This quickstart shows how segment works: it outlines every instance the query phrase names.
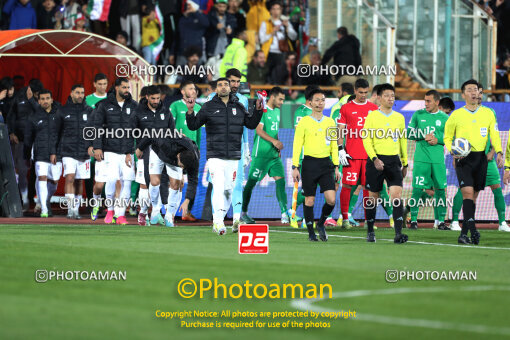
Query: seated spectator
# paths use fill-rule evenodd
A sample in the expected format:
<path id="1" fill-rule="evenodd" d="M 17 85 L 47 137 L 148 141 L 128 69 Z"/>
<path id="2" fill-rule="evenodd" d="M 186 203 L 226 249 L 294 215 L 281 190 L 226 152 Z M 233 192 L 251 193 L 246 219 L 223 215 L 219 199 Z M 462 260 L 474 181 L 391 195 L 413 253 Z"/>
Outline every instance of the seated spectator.
<path id="1" fill-rule="evenodd" d="M 329 48 L 325 51 L 322 61 L 323 65 L 327 64 L 332 57 L 334 65 L 354 65 L 356 68 L 361 65 L 360 44 L 359 40 L 353 35 L 349 35 L 347 28 L 343 27 L 337 28 L 337 36 L 338 40 Z M 341 77 L 343 74 L 340 72 L 337 77 Z"/>
<path id="2" fill-rule="evenodd" d="M 129 45 L 127 45 L 128 38 L 128 34 L 124 31 L 120 31 L 116 36 L 115 41 L 124 46 L 128 48 L 134 52 L 136 52 L 136 51 L 133 46 Z"/>
<path id="3" fill-rule="evenodd" d="M 206 83 L 211 75 L 203 74 L 198 74 L 199 67 L 202 63 L 200 62 L 202 55 L 202 49 L 197 46 L 191 46 L 186 49 L 185 53 L 186 61 L 186 65 L 189 71 L 183 73 L 185 74 L 180 74 L 177 78 L 176 83 L 181 83 L 185 81 L 190 80 L 195 84 L 200 83 Z M 194 69 L 196 71 L 190 71 Z"/>
<path id="4" fill-rule="evenodd" d="M 74 26 L 75 28 L 75 21 L 79 13 L 83 13 L 83 12 L 79 3 L 75 0 L 69 0 L 65 6 L 64 12 L 63 27 L 65 29 L 73 29 Z M 65 1 L 64 2 L 63 0 L 62 5 L 64 5 Z"/>
<path id="5" fill-rule="evenodd" d="M 264 84 L 268 83 L 268 69 L 263 51 L 259 50 L 255 52 L 252 61 L 248 65 L 248 72 L 247 81 L 251 84 Z"/>
<path id="6" fill-rule="evenodd" d="M 87 19 L 83 13 L 79 12 L 75 20 L 75 24 L 72 29 L 78 31 L 86 32 L 88 31 L 87 26 Z"/>
<path id="7" fill-rule="evenodd" d="M 145 60 L 152 65 L 155 65 L 157 56 L 153 52 L 153 48 L 152 44 L 156 42 L 160 38 L 161 26 L 159 21 L 156 17 L 155 7 L 152 5 L 146 7 L 146 14 L 142 20 L 142 43 L 141 41 L 142 52 Z"/>
<path id="8" fill-rule="evenodd" d="M 297 54 L 294 52 L 290 52 L 286 54 L 285 62 L 281 64 L 276 66 L 272 71 L 270 80 L 271 84 L 278 85 L 284 85 L 289 86 L 298 84 L 297 67 Z"/>
<path id="9" fill-rule="evenodd" d="M 242 8 L 240 8 L 240 0 L 228 0 L 228 13 L 232 14 L 236 19 L 237 28 L 240 29 L 246 29 L 246 14 Z"/>
<path id="10" fill-rule="evenodd" d="M 234 68 L 240 71 L 242 75 L 241 82 L 246 82 L 247 68 L 247 52 L 245 46 L 244 48 L 247 38 L 245 30 L 236 30 L 235 37 L 225 51 L 225 54 L 221 62 L 220 69 L 220 77 L 225 77 L 228 69 Z"/>
<path id="11" fill-rule="evenodd" d="M 269 20 L 262 22 L 259 31 L 259 41 L 261 45 L 261 48 L 266 56 L 269 70 L 269 72 L 272 72 L 276 65 L 280 65 L 283 64 L 284 58 L 284 53 L 288 52 L 293 50 L 292 44 L 289 40 L 296 40 L 298 36 L 293 27 L 289 23 L 288 17 L 282 16 L 282 6 L 280 2 L 275 1 L 270 4 L 270 12 L 271 16 Z"/>
<path id="12" fill-rule="evenodd" d="M 227 0 L 216 0 L 215 7 L 209 12 L 208 17 L 210 26 L 206 36 L 207 50 L 207 57 L 210 57 L 224 54 L 226 48 L 230 43 L 232 39 L 232 32 L 236 29 L 237 25 L 235 16 L 227 12 Z"/>
<path id="13" fill-rule="evenodd" d="M 5 4 L 3 8 L 3 12 L 10 16 L 9 30 L 26 29 L 30 28 L 35 29 L 37 28 L 37 24 L 36 13 L 29 0 L 8 0 Z"/>
<path id="14" fill-rule="evenodd" d="M 203 38 L 209 26 L 209 19 L 205 14 L 198 10 L 197 4 L 191 1 L 186 1 L 186 10 L 183 12 L 183 16 L 179 19 L 178 30 L 179 39 L 176 39 L 172 45 L 171 49 L 171 53 L 169 57 L 169 63 L 172 64 L 177 63 L 177 65 L 183 65 L 187 62 L 183 52 L 190 46 L 203 46 Z"/>
<path id="15" fill-rule="evenodd" d="M 311 73 L 308 77 L 299 77 L 299 85 L 312 85 L 329 86 L 334 84 L 330 76 L 321 72 L 313 72 L 313 69 Z M 311 66 L 319 66 L 320 68 L 321 62 L 321 56 L 319 51 L 315 50 L 310 53 L 310 58 Z"/>
<path id="16" fill-rule="evenodd" d="M 310 37 L 307 45 L 308 47 L 308 53 L 301 57 L 301 64 L 307 64 L 311 65 L 310 54 L 311 52 L 319 50 L 318 49 L 318 39 L 315 37 Z"/>

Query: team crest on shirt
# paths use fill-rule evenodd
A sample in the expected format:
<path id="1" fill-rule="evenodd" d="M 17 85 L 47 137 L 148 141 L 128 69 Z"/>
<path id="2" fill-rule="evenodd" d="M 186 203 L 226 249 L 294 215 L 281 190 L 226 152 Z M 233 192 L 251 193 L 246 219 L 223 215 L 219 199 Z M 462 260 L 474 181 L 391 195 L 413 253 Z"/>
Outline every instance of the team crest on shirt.
<path id="1" fill-rule="evenodd" d="M 236 113 L 236 108 L 232 108 L 232 112 L 234 116 L 235 116 L 237 112 Z"/>
<path id="2" fill-rule="evenodd" d="M 131 111 L 130 109 L 131 108 L 126 108 L 126 112 L 129 116 Z"/>
<path id="3" fill-rule="evenodd" d="M 440 120 L 436 120 L 436 126 L 441 126 L 441 121 Z"/>
<path id="4" fill-rule="evenodd" d="M 481 127 L 480 129 L 480 133 L 482 137 L 486 137 L 487 135 L 487 128 L 485 127 Z"/>
<path id="5" fill-rule="evenodd" d="M 83 114 L 83 121 L 87 121 L 87 114 Z"/>
<path id="6" fill-rule="evenodd" d="M 165 116 L 164 113 L 161 113 L 160 115 L 160 119 L 163 120 L 164 120 Z"/>

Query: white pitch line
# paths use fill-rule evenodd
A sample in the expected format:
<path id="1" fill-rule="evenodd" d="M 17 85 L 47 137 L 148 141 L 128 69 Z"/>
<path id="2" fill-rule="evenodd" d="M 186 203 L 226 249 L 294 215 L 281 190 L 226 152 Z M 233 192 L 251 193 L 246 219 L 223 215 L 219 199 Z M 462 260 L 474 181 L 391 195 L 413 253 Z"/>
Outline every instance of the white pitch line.
<path id="1" fill-rule="evenodd" d="M 364 321 L 384 324 L 414 327 L 431 328 L 441 330 L 451 330 L 476 333 L 487 334 L 510 335 L 510 328 L 506 327 L 499 327 L 448 322 L 433 320 L 405 318 L 370 314 L 361 313 L 357 312 L 356 318 L 352 318 L 352 320 Z M 373 290 L 361 290 L 341 292 L 334 292 L 331 297 L 335 299 L 343 297 L 348 298 L 363 296 L 378 295 L 384 295 L 410 293 L 431 293 L 455 291 L 481 291 L 502 290 L 509 291 L 510 287 L 500 286 L 473 286 L 471 287 L 459 287 L 451 288 L 441 287 L 419 288 L 401 288 Z M 326 308 L 312 305 L 313 303 L 324 299 L 296 299 L 291 302 L 291 306 L 298 309 L 306 311 L 310 310 L 316 312 L 336 313 L 340 310 Z"/>
<path id="2" fill-rule="evenodd" d="M 500 247 L 475 246 L 471 245 L 449 244 L 429 242 L 419 241 L 407 241 L 407 243 L 421 244 L 428 245 L 433 245 L 444 246 L 455 247 L 475 249 L 481 249 L 502 250 L 510 250 L 510 248 Z M 361 239 L 366 240 L 366 237 L 352 236 L 338 235 L 334 235 L 328 234 L 328 237 L 351 238 L 349 239 Z M 270 229 L 271 232 L 296 234 L 307 235 L 306 233 L 302 232 L 287 231 Z M 394 239 L 379 239 L 378 237 L 377 241 L 383 241 L 394 242 Z"/>

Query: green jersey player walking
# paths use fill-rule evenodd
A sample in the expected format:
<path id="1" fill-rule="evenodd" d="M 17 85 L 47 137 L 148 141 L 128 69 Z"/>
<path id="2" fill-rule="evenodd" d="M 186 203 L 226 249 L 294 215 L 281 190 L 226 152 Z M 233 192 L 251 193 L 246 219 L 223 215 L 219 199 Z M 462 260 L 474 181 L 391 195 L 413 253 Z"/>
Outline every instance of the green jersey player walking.
<path id="1" fill-rule="evenodd" d="M 410 229 L 418 229 L 417 218 L 420 206 L 424 204 L 426 199 L 431 199 L 433 194 L 435 199 L 434 210 L 435 221 L 434 227 L 440 230 L 450 230 L 444 223 L 446 212 L 446 200 L 445 189 L 447 186 L 446 169 L 444 153 L 444 144 L 443 140 L 445 123 L 448 119 L 448 115 L 438 109 L 440 97 L 439 92 L 432 90 L 425 93 L 425 109 L 418 110 L 414 113 L 408 126 L 408 139 L 416 141 L 416 148 L 414 156 L 414 163 L 412 185 L 412 197 L 409 203 L 411 215 L 411 222 Z"/>
<path id="2" fill-rule="evenodd" d="M 278 202 L 280 206 L 282 216 L 281 223 L 289 223 L 289 218 L 292 212 L 287 210 L 287 198 L 285 190 L 285 174 L 283 164 L 280 155 L 280 151 L 284 147 L 282 142 L 278 140 L 278 135 L 280 120 L 280 109 L 285 98 L 283 90 L 279 87 L 274 87 L 268 92 L 267 110 L 264 114 L 256 130 L 252 152 L 252 159 L 248 179 L 243 191 L 243 196 L 241 220 L 246 223 L 254 223 L 253 219 L 247 215 L 248 207 L 253 189 L 257 182 L 261 181 L 267 174 L 275 180 L 276 186 L 276 194 Z"/>

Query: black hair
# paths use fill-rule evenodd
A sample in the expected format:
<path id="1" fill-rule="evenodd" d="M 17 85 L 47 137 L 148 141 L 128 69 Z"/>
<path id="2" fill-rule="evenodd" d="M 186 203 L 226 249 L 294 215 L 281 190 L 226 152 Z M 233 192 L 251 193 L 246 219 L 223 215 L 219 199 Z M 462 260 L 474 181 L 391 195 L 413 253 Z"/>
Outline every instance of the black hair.
<path id="1" fill-rule="evenodd" d="M 324 96 L 326 95 L 325 91 L 321 90 L 323 89 L 317 88 L 315 89 L 314 89 L 309 93 L 310 99 L 308 100 L 312 100 L 313 96 L 316 94 L 323 94 Z"/>
<path id="2" fill-rule="evenodd" d="M 378 87 L 377 95 L 380 96 L 382 95 L 384 91 L 389 90 L 395 92 L 395 88 L 390 84 L 388 83 L 384 83 L 386 84 L 381 84 L 379 88 Z"/>
<path id="3" fill-rule="evenodd" d="M 339 34 L 343 36 L 347 36 L 348 34 L 348 29 L 346 27 L 342 26 L 337 29 L 337 34 Z"/>
<path id="4" fill-rule="evenodd" d="M 155 6 L 151 3 L 147 4 L 149 5 L 146 5 L 144 16 L 145 14 L 145 16 L 150 15 L 151 12 L 155 10 Z"/>
<path id="5" fill-rule="evenodd" d="M 19 79 L 24 80 L 24 76 L 20 75 L 15 75 L 13 78 L 13 80 Z"/>
<path id="6" fill-rule="evenodd" d="M 452 111 L 455 110 L 455 104 L 453 100 L 449 97 L 444 97 L 440 99 L 439 104 L 442 108 L 449 109 Z"/>
<path id="7" fill-rule="evenodd" d="M 360 79 L 362 78 L 358 79 L 357 79 L 354 84 L 354 89 L 364 88 L 368 88 L 369 86 L 369 82 L 365 79 Z M 342 88 L 343 90 L 343 85 Z"/>
<path id="8" fill-rule="evenodd" d="M 230 85 L 230 81 L 229 79 L 225 77 L 220 77 L 222 78 L 218 78 L 216 81 L 216 86 L 217 88 L 217 84 L 221 81 L 227 81 Z"/>
<path id="9" fill-rule="evenodd" d="M 172 93 L 172 89 L 168 86 L 164 84 L 163 84 L 158 85 L 158 86 L 160 90 L 161 95 L 170 96 Z"/>
<path id="10" fill-rule="evenodd" d="M 272 1 L 267 4 L 267 9 L 270 11 L 272 7 L 276 5 L 280 5 L 280 6 L 283 10 L 283 6 L 282 2 L 281 2 L 277 0 L 273 1 Z"/>
<path id="11" fill-rule="evenodd" d="M 272 96 L 276 96 L 275 97 L 281 94 L 285 94 L 281 87 L 276 86 L 272 88 L 271 88 L 268 94 L 268 98 Z"/>
<path id="12" fill-rule="evenodd" d="M 103 73 L 99 73 L 97 74 L 96 74 L 94 78 L 94 82 L 101 81 L 99 80 L 104 80 L 106 79 L 107 81 L 107 76 Z"/>
<path id="13" fill-rule="evenodd" d="M 346 83 L 342 83 L 341 86 L 342 92 L 348 92 L 346 93 L 350 95 L 354 94 L 354 88 L 352 84 L 353 83 L 344 82 Z"/>
<path id="14" fill-rule="evenodd" d="M 311 100 L 312 96 L 309 94 L 316 89 L 318 89 L 320 88 L 316 85 L 310 85 L 305 88 L 305 99 L 307 100 Z"/>
<path id="15" fill-rule="evenodd" d="M 196 54 L 200 59 L 202 55 L 202 51 L 201 47 L 200 47 L 193 45 L 186 48 L 183 53 L 184 57 L 187 59 L 192 56 Z"/>
<path id="16" fill-rule="evenodd" d="M 145 97 L 147 95 L 147 91 L 149 86 L 144 86 L 140 91 L 140 97 Z"/>
<path id="17" fill-rule="evenodd" d="M 50 90 L 46 89 L 42 89 L 41 91 L 40 89 L 39 96 L 39 97 L 44 94 L 50 94 L 51 99 L 53 96 L 52 97 L 52 92 Z"/>
<path id="18" fill-rule="evenodd" d="M 479 84 L 476 80 L 472 79 L 471 79 L 467 81 L 462 84 L 461 88 L 461 92 L 464 93 L 465 89 L 467 86 L 468 85 L 476 85 L 478 89 Z"/>
<path id="19" fill-rule="evenodd" d="M 156 85 L 151 85 L 147 87 L 147 91 L 146 95 L 149 96 L 157 94 L 161 94 L 161 89 Z"/>
<path id="20" fill-rule="evenodd" d="M 71 87 L 71 91 L 73 91 L 78 88 L 83 88 L 85 87 L 81 84 L 75 84 Z"/>
<path id="21" fill-rule="evenodd" d="M 183 164 L 185 169 L 192 169 L 198 167 L 198 161 L 196 157 L 196 154 L 191 150 L 187 149 L 179 153 L 180 162 Z"/>
<path id="22" fill-rule="evenodd" d="M 29 86 L 31 89 L 33 93 L 37 93 L 44 88 L 43 84 L 42 83 L 39 79 L 34 78 L 29 81 Z"/>
<path id="23" fill-rule="evenodd" d="M 209 82 L 209 84 L 211 87 L 214 92 L 217 86 L 217 80 L 213 80 Z"/>
<path id="24" fill-rule="evenodd" d="M 115 87 L 119 86 L 124 82 L 128 82 L 129 84 L 129 80 L 127 78 L 123 77 L 120 77 L 116 79 L 114 85 Z"/>
<path id="25" fill-rule="evenodd" d="M 372 89 L 372 96 L 375 92 L 376 95 L 378 93 L 378 89 L 379 89 L 381 85 L 380 84 L 376 84 Z"/>
<path id="26" fill-rule="evenodd" d="M 242 78 L 242 74 L 241 73 L 238 69 L 235 68 L 231 68 L 227 70 L 226 73 L 225 77 L 227 78 L 231 78 L 229 77 L 234 76 L 238 78 Z"/>
<path id="27" fill-rule="evenodd" d="M 483 91 L 484 88 L 482 84 L 482 83 L 479 82 L 478 85 L 478 89 L 482 89 Z"/>
<path id="28" fill-rule="evenodd" d="M 0 80 L 0 91 L 12 89 L 10 88 L 14 87 L 14 82 L 12 78 L 8 77 L 5 77 Z"/>
<path id="29" fill-rule="evenodd" d="M 116 36 L 117 37 L 119 35 L 123 36 L 126 40 L 127 41 L 128 41 L 128 37 L 129 37 L 127 32 L 122 30 L 118 32 Z"/>
<path id="30" fill-rule="evenodd" d="M 438 101 L 442 98 L 441 97 L 438 91 L 434 90 L 430 90 L 424 94 L 426 95 L 424 96 L 433 96 L 434 100 L 434 101 Z"/>
<path id="31" fill-rule="evenodd" d="M 188 85 L 193 84 L 194 86 L 194 82 L 193 81 L 188 79 L 189 80 L 186 80 L 182 81 L 180 85 L 179 90 L 181 90 Z"/>

